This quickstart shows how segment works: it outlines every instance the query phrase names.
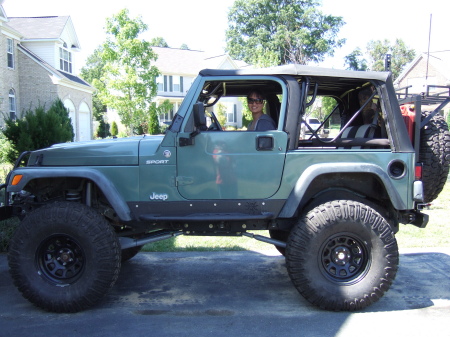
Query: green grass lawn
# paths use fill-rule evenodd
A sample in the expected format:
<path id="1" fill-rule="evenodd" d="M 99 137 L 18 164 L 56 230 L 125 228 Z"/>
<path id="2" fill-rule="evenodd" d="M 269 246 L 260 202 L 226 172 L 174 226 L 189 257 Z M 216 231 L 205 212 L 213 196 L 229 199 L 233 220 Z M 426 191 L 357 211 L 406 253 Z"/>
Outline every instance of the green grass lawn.
<path id="1" fill-rule="evenodd" d="M 432 204 L 429 210 L 423 212 L 429 215 L 429 222 L 426 228 L 421 229 L 411 225 L 401 225 L 399 233 L 396 235 L 400 248 L 421 247 L 450 247 L 450 179 L 448 179 L 447 183 L 439 196 Z"/>

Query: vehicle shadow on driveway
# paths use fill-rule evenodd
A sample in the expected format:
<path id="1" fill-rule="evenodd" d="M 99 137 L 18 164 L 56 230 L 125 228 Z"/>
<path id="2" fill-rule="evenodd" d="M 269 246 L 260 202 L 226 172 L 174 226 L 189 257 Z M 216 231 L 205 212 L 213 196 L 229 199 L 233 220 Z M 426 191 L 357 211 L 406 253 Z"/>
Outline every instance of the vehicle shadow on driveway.
<path id="1" fill-rule="evenodd" d="M 446 332 L 447 319 L 450 314 L 450 289 L 449 285 L 450 255 L 443 253 L 413 253 L 401 254 L 399 271 L 392 287 L 380 301 L 362 311 L 356 313 L 323 311 L 311 305 L 296 291 L 287 274 L 284 256 L 245 251 L 241 252 L 209 252 L 141 253 L 123 265 L 118 281 L 112 290 L 100 303 L 89 310 L 73 314 L 58 314 L 46 312 L 28 303 L 13 286 L 7 267 L 6 255 L 0 253 L 0 336 L 19 335 L 48 336 L 64 331 L 65 336 L 121 336 L 128 330 L 134 336 L 273 336 L 281 333 L 286 336 L 347 336 L 359 326 L 365 328 L 365 336 L 379 336 L 385 330 L 388 320 L 393 320 L 392 325 L 402 327 L 402 331 L 416 337 L 428 331 L 429 335 L 440 336 L 439 331 Z M 375 320 L 385 323 L 372 326 Z M 431 323 L 436 332 L 430 332 Z"/>

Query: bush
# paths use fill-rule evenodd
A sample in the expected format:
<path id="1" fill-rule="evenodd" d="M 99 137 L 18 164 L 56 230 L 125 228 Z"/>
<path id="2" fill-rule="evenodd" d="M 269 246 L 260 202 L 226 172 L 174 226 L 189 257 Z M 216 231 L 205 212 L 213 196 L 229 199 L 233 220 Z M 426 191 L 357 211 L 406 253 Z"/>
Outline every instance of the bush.
<path id="1" fill-rule="evenodd" d="M 118 127 L 116 122 L 114 120 L 111 125 L 111 130 L 110 132 L 112 136 L 117 136 L 118 134 Z"/>
<path id="2" fill-rule="evenodd" d="M 21 119 L 15 120 L 5 117 L 5 128 L 3 133 L 11 145 L 7 151 L 6 157 L 6 161 L 13 164 L 19 154 L 25 151 L 31 151 L 51 146 L 55 144 L 73 141 L 74 134 L 68 110 L 64 106 L 61 100 L 57 99 L 52 105 L 48 111 L 45 111 L 44 107 L 40 106 L 36 108 L 34 112 L 30 110 L 26 111 L 25 116 Z"/>
<path id="3" fill-rule="evenodd" d="M 0 252 L 6 252 L 8 249 L 10 240 L 14 233 L 19 223 L 19 222 L 18 218 L 11 218 L 0 222 Z"/>
<path id="4" fill-rule="evenodd" d="M 110 125 L 107 123 L 102 119 L 100 119 L 98 128 L 97 129 L 96 136 L 99 138 L 106 138 L 111 136 L 110 129 Z"/>

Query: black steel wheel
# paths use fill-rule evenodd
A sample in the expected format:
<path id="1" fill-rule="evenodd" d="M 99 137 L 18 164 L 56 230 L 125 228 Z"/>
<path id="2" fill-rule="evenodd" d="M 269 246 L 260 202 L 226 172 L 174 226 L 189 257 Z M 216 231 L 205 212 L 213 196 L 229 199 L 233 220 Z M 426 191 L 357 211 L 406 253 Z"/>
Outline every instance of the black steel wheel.
<path id="1" fill-rule="evenodd" d="M 65 286 L 77 281 L 84 271 L 85 263 L 84 253 L 81 247 L 72 236 L 58 234 L 50 237 L 42 242 L 38 248 L 35 256 L 36 260 L 36 265 L 43 277 L 44 277 L 50 282 L 56 285 Z"/>
<path id="2" fill-rule="evenodd" d="M 398 246 L 390 225 L 382 215 L 366 204 L 350 200 L 336 200 L 319 205 L 302 216 L 292 230 L 288 240 L 286 251 L 286 262 L 289 275 L 296 288 L 305 299 L 322 309 L 338 311 L 348 311 L 359 310 L 379 300 L 390 287 L 395 277 L 398 266 Z"/>
<path id="3" fill-rule="evenodd" d="M 370 261 L 367 247 L 363 242 L 363 240 L 351 233 L 339 233 L 329 238 L 322 246 L 319 251 L 320 253 L 319 259 L 322 266 L 321 270 L 326 277 L 335 282 L 356 282 L 364 275 L 367 270 L 368 264 Z"/>
<path id="4" fill-rule="evenodd" d="M 120 246 L 114 231 L 105 218 L 88 206 L 71 202 L 59 202 L 40 207 L 23 219 L 11 241 L 8 257 L 9 269 L 15 285 L 25 298 L 37 306 L 49 311 L 58 312 L 74 312 L 86 309 L 98 302 L 112 287 L 117 279 L 121 264 L 121 255 Z"/>

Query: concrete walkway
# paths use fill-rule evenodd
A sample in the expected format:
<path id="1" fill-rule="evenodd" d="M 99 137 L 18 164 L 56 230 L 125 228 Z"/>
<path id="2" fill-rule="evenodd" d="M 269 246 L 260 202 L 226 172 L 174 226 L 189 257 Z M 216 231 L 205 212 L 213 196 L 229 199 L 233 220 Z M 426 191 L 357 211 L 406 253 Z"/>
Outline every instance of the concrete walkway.
<path id="1" fill-rule="evenodd" d="M 401 251 L 399 272 L 393 286 L 380 301 L 361 312 L 354 313 L 322 311 L 309 304 L 298 294 L 287 275 L 284 258 L 272 251 L 260 252 L 141 253 L 123 265 L 119 279 L 112 291 L 96 306 L 89 310 L 73 314 L 56 314 L 43 311 L 23 299 L 12 283 L 8 270 L 6 255 L 0 253 L 0 336 L 193 336 L 359 336 L 400 336 L 417 337 L 430 336 L 437 337 L 450 336 L 448 321 L 450 314 L 450 249 L 414 250 Z"/>

